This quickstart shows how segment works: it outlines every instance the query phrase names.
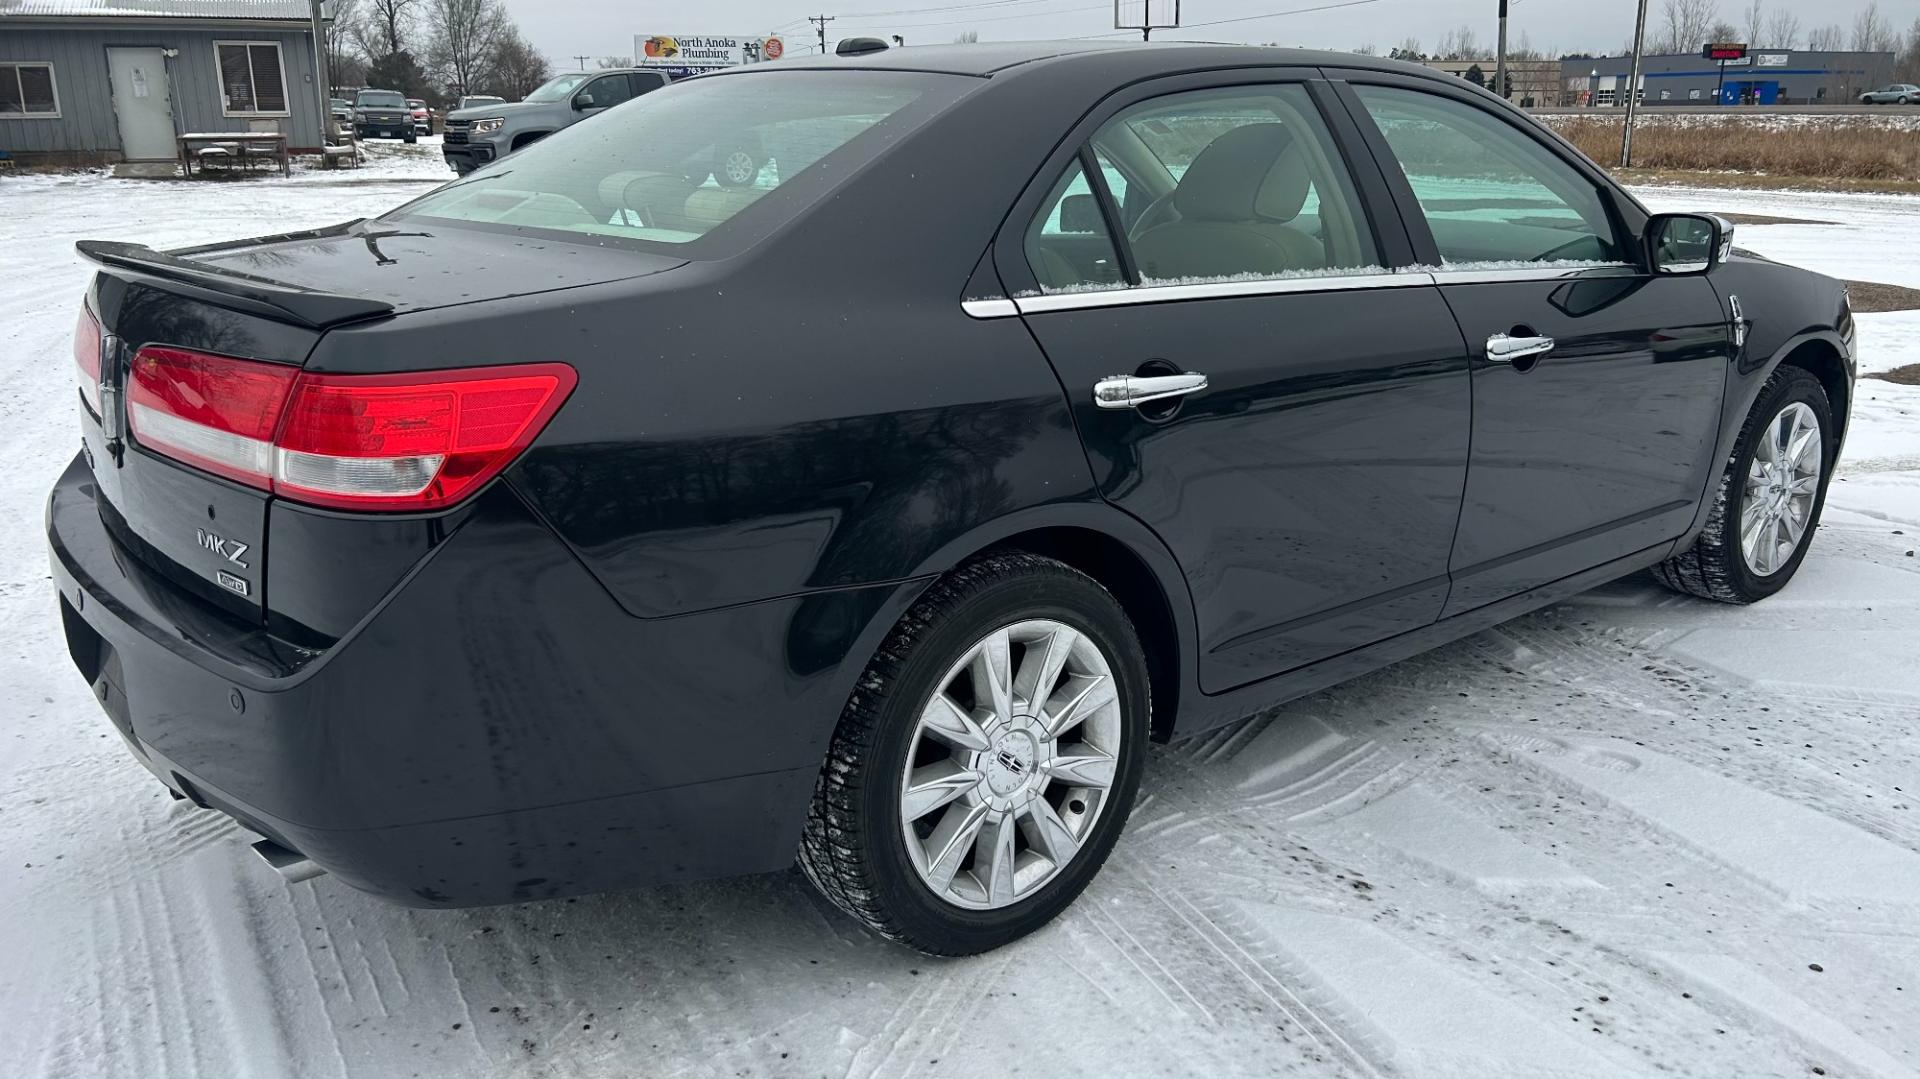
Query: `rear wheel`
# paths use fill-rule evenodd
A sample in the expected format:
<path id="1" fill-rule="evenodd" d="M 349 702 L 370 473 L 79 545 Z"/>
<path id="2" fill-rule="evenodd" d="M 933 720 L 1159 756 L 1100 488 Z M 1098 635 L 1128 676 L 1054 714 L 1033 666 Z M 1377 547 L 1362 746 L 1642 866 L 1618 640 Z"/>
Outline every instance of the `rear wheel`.
<path id="1" fill-rule="evenodd" d="M 870 665 L 842 718 L 818 783 L 798 860 L 806 874 L 836 905 L 887 937 L 932 954 L 969 955 L 1011 942 L 1043 925 L 1073 901 L 1099 870 L 1122 830 L 1138 785 L 1148 727 L 1148 689 L 1141 646 L 1119 605 L 1100 584 L 1062 563 L 1024 553 L 1005 553 L 970 563 L 934 584 L 901 621 Z"/>
<path id="2" fill-rule="evenodd" d="M 1823 507 L 1826 478 L 1832 462 L 1835 429 L 1830 405 L 1820 381 L 1808 370 L 1783 366 L 1768 379 L 1728 459 L 1707 525 L 1691 548 L 1654 568 L 1657 579 L 1678 591 L 1730 603 L 1751 603 L 1775 593 L 1791 579 L 1807 553 Z"/>

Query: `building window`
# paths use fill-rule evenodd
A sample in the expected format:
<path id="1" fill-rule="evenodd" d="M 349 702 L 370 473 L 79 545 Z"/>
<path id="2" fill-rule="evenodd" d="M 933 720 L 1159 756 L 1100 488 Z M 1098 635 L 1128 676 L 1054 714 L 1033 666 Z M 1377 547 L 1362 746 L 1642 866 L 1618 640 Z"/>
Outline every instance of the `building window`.
<path id="1" fill-rule="evenodd" d="M 52 65 L 48 63 L 0 63 L 0 116 L 35 118 L 56 118 L 60 115 Z"/>
<path id="2" fill-rule="evenodd" d="M 276 42 L 216 42 L 224 116 L 288 115 L 288 108 L 280 45 Z"/>
<path id="3" fill-rule="evenodd" d="M 1702 96 L 1702 91 L 1696 87 L 1688 91 L 1689 100 L 1701 100 Z"/>

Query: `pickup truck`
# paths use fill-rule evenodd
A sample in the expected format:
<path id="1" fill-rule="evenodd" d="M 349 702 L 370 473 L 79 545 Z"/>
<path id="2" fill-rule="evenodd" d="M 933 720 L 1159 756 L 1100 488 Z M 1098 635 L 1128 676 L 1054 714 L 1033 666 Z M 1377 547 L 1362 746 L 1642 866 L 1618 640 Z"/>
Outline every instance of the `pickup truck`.
<path id="1" fill-rule="evenodd" d="M 463 175 L 589 116 L 666 85 L 670 78 L 662 71 L 644 69 L 613 69 L 560 75 L 531 92 L 521 102 L 484 104 L 450 111 L 444 121 L 443 156 L 455 172 Z"/>
<path id="2" fill-rule="evenodd" d="M 410 144 L 417 140 L 411 111 L 403 94 L 390 90 L 362 89 L 356 95 L 353 116 L 356 135 L 361 138 L 383 137 L 403 139 Z"/>

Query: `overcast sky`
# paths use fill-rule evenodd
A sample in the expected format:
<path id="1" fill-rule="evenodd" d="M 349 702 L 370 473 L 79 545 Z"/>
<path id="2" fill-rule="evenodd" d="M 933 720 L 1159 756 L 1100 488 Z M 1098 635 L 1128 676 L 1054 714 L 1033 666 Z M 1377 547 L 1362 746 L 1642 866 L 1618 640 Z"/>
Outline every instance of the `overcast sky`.
<path id="1" fill-rule="evenodd" d="M 909 44 L 944 43 L 970 29 L 986 40 L 1076 37 L 1112 32 L 1114 0 L 795 0 L 699 0 L 685 4 L 620 2 L 616 0 L 505 0 L 524 33 L 561 71 L 576 66 L 573 55 L 630 55 L 634 34 L 759 34 L 778 30 L 798 54 L 802 43 L 818 40 L 804 16 L 822 12 L 839 17 L 828 25 L 828 37 L 901 34 Z M 1340 0 L 1182 0 L 1181 13 L 1186 30 L 1155 35 L 1348 49 L 1371 43 L 1383 52 L 1411 34 L 1431 49 L 1442 34 L 1469 23 L 1490 52 L 1497 25 L 1497 0 L 1364 0 L 1339 8 L 1282 15 L 1272 13 L 1336 3 Z M 1631 37 L 1635 4 L 1630 0 L 1510 0 L 1510 36 L 1516 42 L 1525 33 L 1534 47 L 1556 53 L 1572 51 L 1615 52 Z M 1770 1 L 1768 5 L 1798 12 L 1804 28 L 1829 22 L 1846 26 L 1870 0 L 1821 0 L 1817 3 Z M 1880 11 L 1901 26 L 1913 18 L 1912 0 L 1881 0 Z M 1748 0 L 1719 0 L 1722 16 L 1740 26 Z M 1657 26 L 1661 0 L 1650 0 L 1650 21 Z M 1206 26 L 1201 23 L 1269 16 Z"/>

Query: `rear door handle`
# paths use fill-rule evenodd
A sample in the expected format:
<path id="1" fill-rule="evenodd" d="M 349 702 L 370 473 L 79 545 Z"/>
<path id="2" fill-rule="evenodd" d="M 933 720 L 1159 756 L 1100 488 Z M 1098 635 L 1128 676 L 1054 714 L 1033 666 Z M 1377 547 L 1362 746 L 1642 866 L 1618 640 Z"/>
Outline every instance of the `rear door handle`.
<path id="1" fill-rule="evenodd" d="M 1486 358 L 1493 363 L 1512 363 L 1529 355 L 1545 355 L 1553 350 L 1553 338 L 1510 338 L 1505 334 L 1495 334 L 1486 339 Z"/>
<path id="2" fill-rule="evenodd" d="M 1094 399 L 1097 407 L 1109 409 L 1124 409 L 1155 401 L 1178 397 L 1204 390 L 1208 385 L 1208 377 L 1195 371 L 1180 374 L 1160 376 L 1132 376 L 1116 375 L 1103 378 L 1096 382 L 1094 388 Z"/>
<path id="3" fill-rule="evenodd" d="M 1502 333 L 1496 333 L 1487 338 L 1485 349 L 1488 362 L 1509 363 L 1518 359 L 1546 354 L 1555 347 L 1555 339 L 1545 336 L 1512 336 Z"/>

